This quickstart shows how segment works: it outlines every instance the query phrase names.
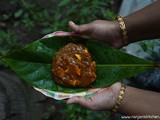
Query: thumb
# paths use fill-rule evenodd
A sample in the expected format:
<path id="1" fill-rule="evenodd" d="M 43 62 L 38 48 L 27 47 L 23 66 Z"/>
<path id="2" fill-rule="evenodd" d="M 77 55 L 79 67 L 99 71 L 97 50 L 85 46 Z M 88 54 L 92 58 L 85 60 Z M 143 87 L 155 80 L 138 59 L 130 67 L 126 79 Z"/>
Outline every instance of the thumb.
<path id="1" fill-rule="evenodd" d="M 73 97 L 68 100 L 67 103 L 68 104 L 79 104 L 80 105 L 91 109 L 91 104 L 92 104 L 90 100 L 85 98 L 86 97 L 78 96 L 77 97 Z"/>
<path id="2" fill-rule="evenodd" d="M 71 21 L 70 20 L 68 24 L 69 26 L 72 30 L 73 32 L 83 35 L 88 35 L 92 32 L 91 31 L 90 29 L 91 29 L 89 24 L 77 25 L 73 22 Z"/>

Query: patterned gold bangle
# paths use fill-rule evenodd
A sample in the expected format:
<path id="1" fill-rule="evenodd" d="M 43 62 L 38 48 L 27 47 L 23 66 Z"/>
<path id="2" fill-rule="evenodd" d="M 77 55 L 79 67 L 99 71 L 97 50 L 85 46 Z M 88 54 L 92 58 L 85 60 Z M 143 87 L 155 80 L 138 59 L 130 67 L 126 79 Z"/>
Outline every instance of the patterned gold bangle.
<path id="1" fill-rule="evenodd" d="M 126 87 L 123 83 L 122 85 L 117 99 L 117 103 L 116 104 L 112 110 L 112 112 L 117 112 L 119 108 L 119 107 L 122 102 L 124 95 Z"/>
<path id="2" fill-rule="evenodd" d="M 121 16 L 117 16 L 116 19 L 118 22 L 121 30 L 124 43 L 124 45 L 127 45 L 128 43 L 128 39 L 126 26 L 122 17 Z"/>

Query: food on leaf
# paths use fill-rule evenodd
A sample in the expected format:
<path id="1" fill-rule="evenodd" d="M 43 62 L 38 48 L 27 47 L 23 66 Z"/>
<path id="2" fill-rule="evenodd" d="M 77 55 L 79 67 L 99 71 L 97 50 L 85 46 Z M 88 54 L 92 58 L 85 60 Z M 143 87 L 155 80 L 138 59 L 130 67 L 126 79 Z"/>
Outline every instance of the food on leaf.
<path id="1" fill-rule="evenodd" d="M 10 53 L 9 53 L 2 58 L 1 58 L 4 63 L 8 66 L 23 80 L 30 85 L 37 88 L 54 91 L 68 93 L 72 93 L 83 92 L 88 90 L 88 87 L 67 87 L 59 86 L 61 85 L 55 83 L 53 79 L 51 70 L 52 68 L 52 62 L 54 58 L 55 60 L 55 53 L 65 46 L 66 45 L 70 43 L 82 44 L 87 48 L 84 53 L 87 57 L 90 53 L 93 59 L 96 63 L 96 79 L 91 85 L 92 88 L 99 88 L 108 86 L 112 84 L 125 78 L 128 78 L 137 74 L 146 72 L 146 71 L 155 69 L 159 68 L 159 64 L 151 61 L 147 61 L 143 59 L 133 56 L 116 49 L 112 48 L 111 47 L 96 41 L 93 39 L 77 37 L 67 36 L 52 36 L 54 37 L 40 39 L 26 46 L 20 50 Z M 66 68 L 64 72 L 62 70 L 61 75 L 63 76 L 64 73 L 70 71 Z M 82 56 L 80 54 L 81 60 L 83 60 Z M 79 70 L 78 74 L 81 74 L 81 71 Z M 75 54 L 74 57 L 78 59 Z M 95 64 L 94 61 L 93 64 Z"/>
<path id="2" fill-rule="evenodd" d="M 52 72 L 54 81 L 58 84 L 62 86 L 69 87 L 87 87 L 89 86 L 95 81 L 96 77 L 96 63 L 93 61 L 92 60 L 91 56 L 88 51 L 86 47 L 81 44 L 77 44 L 69 43 L 57 52 L 55 53 L 55 57 L 52 64 Z"/>

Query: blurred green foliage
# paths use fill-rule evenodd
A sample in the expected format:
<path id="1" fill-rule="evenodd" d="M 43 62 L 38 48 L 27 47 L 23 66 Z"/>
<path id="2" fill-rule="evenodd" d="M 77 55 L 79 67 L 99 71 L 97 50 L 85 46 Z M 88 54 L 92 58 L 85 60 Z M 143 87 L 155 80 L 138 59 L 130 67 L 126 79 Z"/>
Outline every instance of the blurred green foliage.
<path id="1" fill-rule="evenodd" d="M 0 56 L 4 55 L 8 52 L 14 50 L 19 49 L 24 43 L 23 39 L 28 40 L 26 36 L 30 36 L 34 35 L 34 32 L 37 31 L 39 36 L 36 36 L 36 38 L 40 38 L 46 34 L 56 31 L 60 30 L 67 31 L 71 31 L 68 27 L 68 21 L 72 20 L 73 21 L 78 24 L 81 24 L 88 23 L 94 20 L 99 19 L 105 19 L 112 20 L 115 18 L 115 14 L 110 10 L 111 6 L 114 1 L 115 0 L 58 0 L 35 0 L 37 1 L 31 0 L 11 0 L 10 3 L 10 7 L 16 8 L 12 12 L 12 10 L 5 11 L 1 14 L 0 19 L 0 29 L 1 27 L 0 34 Z M 62 114 L 69 120 L 84 120 L 82 119 L 92 120 L 101 119 L 101 120 L 105 119 L 106 120 L 108 116 L 108 113 L 104 112 L 94 112 L 86 109 L 82 107 L 74 106 L 75 105 L 71 106 L 63 105 L 66 106 L 63 111 L 62 109 Z M 46 118 L 49 118 L 50 112 L 50 111 L 46 113 L 45 114 Z M 3 64 L 1 63 L 0 63 L 1 66 Z"/>
<path id="2" fill-rule="evenodd" d="M 18 46 L 16 39 L 17 40 L 16 36 L 14 36 L 12 31 L 10 30 L 5 30 L 7 31 L 0 30 L 0 47 L 1 45 L 0 49 L 0 53 L 3 55 L 4 55 L 11 49 L 15 49 L 19 48 L 19 44 Z"/>
<path id="3" fill-rule="evenodd" d="M 0 55 L 2 55 L 13 48 L 13 46 L 18 46 L 16 42 L 22 40 L 24 35 L 26 36 L 30 36 L 32 35 L 26 33 L 28 33 L 36 29 L 41 37 L 45 34 L 50 33 L 54 31 L 60 30 L 69 31 L 68 25 L 68 21 L 72 20 L 73 21 L 78 24 L 81 24 L 90 22 L 97 19 L 106 19 L 110 20 L 114 19 L 115 15 L 110 9 L 111 6 L 113 2 L 113 0 L 74 0 L 76 1 L 70 0 L 65 0 L 61 1 L 53 0 L 47 0 L 46 2 L 42 0 L 35 0 L 37 1 L 28 0 L 31 2 L 27 2 L 24 0 L 14 0 L 10 1 L 11 7 L 15 7 L 15 8 L 14 12 L 10 11 L 4 11 L 0 18 L 0 22 L 7 24 L 7 26 L 3 28 L 0 32 L 1 36 L 0 37 L 0 45 L 2 45 L 4 41 L 11 42 L 12 44 L 7 43 L 3 49 L 1 47 L 0 51 Z M 17 31 L 20 31 L 20 35 L 17 35 Z M 19 42 L 23 44 L 23 39 L 22 42 Z"/>
<path id="4" fill-rule="evenodd" d="M 160 62 L 160 39 L 155 39 L 157 40 L 153 40 L 143 41 L 137 42 L 140 46 L 144 52 L 149 54 L 148 58 L 144 58 L 152 61 Z"/>
<path id="5" fill-rule="evenodd" d="M 65 120 L 108 120 L 109 114 L 109 112 L 103 111 L 92 111 L 80 106 L 76 105 L 66 105 L 65 101 L 60 101 L 61 104 L 64 104 L 65 108 L 66 109 L 61 110 L 61 113 L 64 114 L 65 118 Z"/>

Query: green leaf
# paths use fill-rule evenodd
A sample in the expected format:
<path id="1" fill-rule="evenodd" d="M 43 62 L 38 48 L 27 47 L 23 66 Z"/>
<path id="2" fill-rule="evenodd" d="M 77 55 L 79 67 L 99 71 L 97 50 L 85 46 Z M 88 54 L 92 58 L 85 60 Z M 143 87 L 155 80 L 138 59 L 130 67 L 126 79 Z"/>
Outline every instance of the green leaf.
<path id="1" fill-rule="evenodd" d="M 60 7 L 61 7 L 65 6 L 69 4 L 70 0 L 65 0 L 61 1 L 58 5 Z"/>
<path id="2" fill-rule="evenodd" d="M 14 15 L 16 19 L 17 18 L 19 17 L 23 14 L 23 10 L 21 9 L 17 11 L 17 13 L 16 11 Z"/>
<path id="3" fill-rule="evenodd" d="M 54 58 L 54 53 L 56 52 L 65 45 L 71 42 L 84 44 L 88 49 L 94 61 L 96 61 L 97 65 L 96 71 L 97 77 L 95 81 L 92 85 L 93 89 L 94 88 L 104 87 L 112 84 L 122 79 L 130 77 L 137 74 L 142 73 L 150 69 L 154 69 L 154 65 L 152 62 L 141 59 L 112 48 L 101 43 L 96 42 L 93 40 L 84 39 L 80 38 L 75 38 L 64 36 L 54 36 L 56 37 L 47 38 L 36 41 L 30 44 L 24 48 L 16 52 L 9 54 L 3 58 L 3 62 L 4 60 L 12 69 L 14 71 L 24 80 L 31 85 L 39 88 L 43 88 L 55 91 L 68 92 L 73 92 L 71 93 L 88 90 L 87 89 L 89 88 L 70 88 L 62 87 L 54 83 L 53 79 L 52 78 L 51 68 L 51 64 Z"/>

